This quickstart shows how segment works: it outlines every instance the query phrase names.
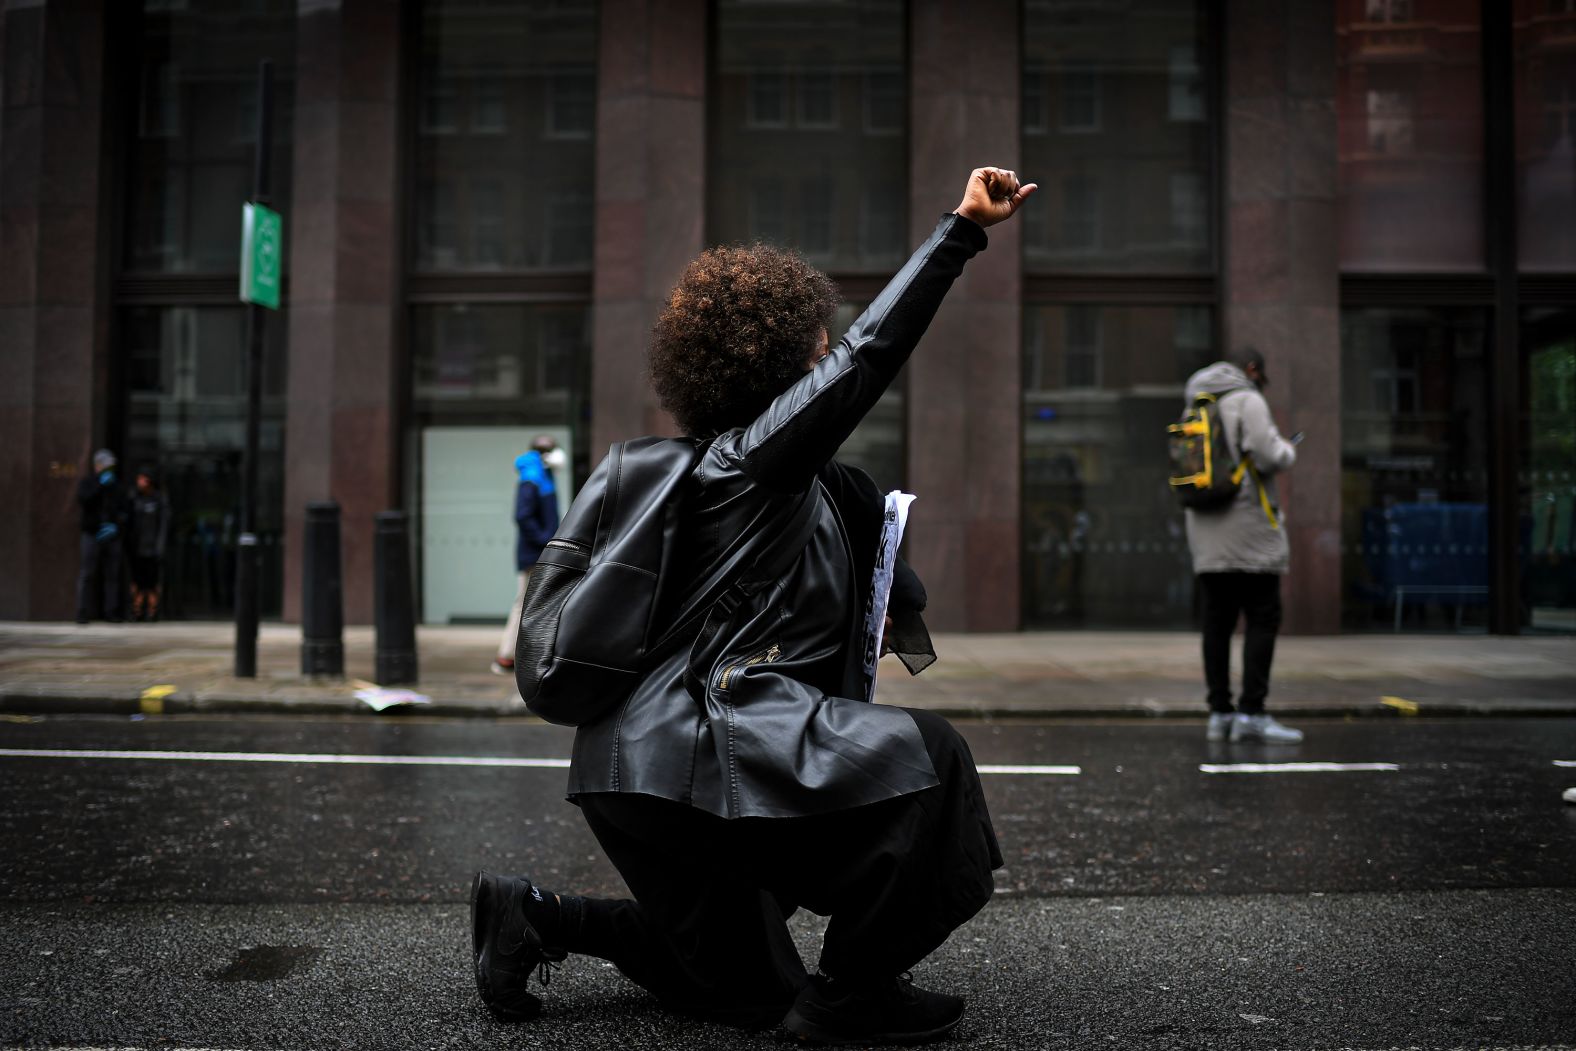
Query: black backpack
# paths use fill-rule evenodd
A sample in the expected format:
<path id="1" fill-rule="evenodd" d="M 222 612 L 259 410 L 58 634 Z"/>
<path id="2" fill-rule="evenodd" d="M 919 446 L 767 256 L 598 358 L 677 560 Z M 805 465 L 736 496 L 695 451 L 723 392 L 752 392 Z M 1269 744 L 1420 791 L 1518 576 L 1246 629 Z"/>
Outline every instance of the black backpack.
<path id="1" fill-rule="evenodd" d="M 1220 416 L 1218 395 L 1208 392 L 1200 392 L 1178 422 L 1168 426 L 1171 468 L 1170 485 L 1184 506 L 1196 510 L 1218 510 L 1229 506 L 1237 495 L 1243 478 L 1251 469 L 1248 458 L 1233 459 Z"/>
<path id="2" fill-rule="evenodd" d="M 534 566 L 523 602 L 516 652 L 515 681 L 528 708 L 542 719 L 562 725 L 583 726 L 621 703 L 649 671 L 686 642 L 692 644 L 713 607 L 732 609 L 743 596 L 779 577 L 802 552 L 817 519 L 813 485 L 777 536 L 761 538 L 761 552 L 748 573 L 723 567 L 701 583 L 663 580 L 672 554 L 683 485 L 710 443 L 684 439 L 646 438 L 615 444 L 587 481 Z M 664 601 L 664 588 L 676 586 L 686 598 L 674 614 L 658 624 L 659 608 L 676 608 Z"/>

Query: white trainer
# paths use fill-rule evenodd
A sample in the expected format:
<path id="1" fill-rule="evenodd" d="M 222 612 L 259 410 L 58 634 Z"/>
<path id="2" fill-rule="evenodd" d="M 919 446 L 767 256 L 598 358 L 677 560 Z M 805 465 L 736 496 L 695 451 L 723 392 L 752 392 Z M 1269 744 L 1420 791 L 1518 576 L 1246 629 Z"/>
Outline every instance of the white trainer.
<path id="1" fill-rule="evenodd" d="M 1235 720 L 1235 713 L 1229 712 L 1212 712 L 1208 719 L 1206 741 L 1224 741 L 1228 739 Z"/>
<path id="2" fill-rule="evenodd" d="M 1237 713 L 1231 732 L 1231 741 L 1256 741 L 1272 744 L 1293 744 L 1301 742 L 1304 737 L 1303 732 L 1283 725 L 1267 714 L 1247 714 Z"/>

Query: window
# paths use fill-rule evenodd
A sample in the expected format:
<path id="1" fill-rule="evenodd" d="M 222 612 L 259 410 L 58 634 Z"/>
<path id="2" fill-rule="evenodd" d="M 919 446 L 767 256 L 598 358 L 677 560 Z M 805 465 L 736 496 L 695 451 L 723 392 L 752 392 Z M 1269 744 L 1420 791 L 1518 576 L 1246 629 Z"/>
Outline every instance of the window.
<path id="1" fill-rule="evenodd" d="M 1021 168 L 1040 175 L 1045 192 L 1040 211 L 1056 217 L 1037 227 L 1030 209 L 1023 232 L 1025 272 L 1030 275 L 1085 274 L 1212 274 L 1215 268 L 1212 204 L 1214 114 L 1208 111 L 1209 5 L 1202 0 L 1129 0 L 1091 3 L 1027 3 L 1023 11 Z M 1061 190 L 1045 181 L 1061 172 Z"/>
<path id="2" fill-rule="evenodd" d="M 589 313 L 584 305 L 546 305 L 458 303 L 415 307 L 413 318 L 413 411 L 423 425 L 575 425 L 589 382 Z"/>
<path id="3" fill-rule="evenodd" d="M 1522 518 L 1527 524 L 1527 541 L 1522 547 L 1523 627 L 1535 632 L 1576 633 L 1576 310 L 1546 307 L 1524 311 L 1521 326 L 1527 409 L 1524 429 L 1527 436 L 1520 467 L 1524 480 Z"/>
<path id="4" fill-rule="evenodd" d="M 1208 307 L 1091 304 L 1028 305 L 1024 315 L 1023 471 L 1023 619 L 1028 627 L 1187 627 L 1192 615 L 1193 575 L 1179 507 L 1156 460 L 1155 439 L 1181 411 L 1185 379 L 1213 359 L 1212 314 Z"/>
<path id="5" fill-rule="evenodd" d="M 749 77 L 749 109 L 748 126 L 755 128 L 781 128 L 787 126 L 787 77 L 780 73 L 772 72 L 756 72 Z"/>
<path id="6" fill-rule="evenodd" d="M 569 454 L 570 468 L 562 475 L 561 512 L 589 471 L 590 301 L 594 211 L 591 173 L 595 170 L 597 5 L 543 0 L 421 0 L 416 26 L 413 97 L 428 115 L 417 114 L 414 143 L 413 245 L 405 278 L 410 374 L 405 490 L 419 552 L 422 617 L 438 622 L 502 620 L 512 596 L 513 580 L 506 572 L 515 538 L 510 518 L 512 462 L 540 433 L 552 436 Z"/>
<path id="7" fill-rule="evenodd" d="M 875 135 L 892 135 L 901 133 L 905 125 L 905 93 L 901 74 L 886 72 L 870 72 L 864 78 L 865 133 Z"/>
<path id="8" fill-rule="evenodd" d="M 1366 0 L 1366 18 L 1372 22 L 1391 23 L 1410 22 L 1413 18 L 1413 0 Z"/>
<path id="9" fill-rule="evenodd" d="M 825 177 L 814 177 L 803 182 L 800 188 L 800 204 L 799 208 L 800 232 L 797 242 L 803 252 L 809 257 L 823 256 L 831 252 L 833 247 L 833 218 L 831 208 L 834 197 L 832 180 Z"/>
<path id="10" fill-rule="evenodd" d="M 1195 246 L 1207 243 L 1207 228 L 1208 204 L 1204 179 L 1200 173 L 1194 171 L 1172 172 L 1169 181 L 1170 199 L 1171 232 L 1173 240 L 1184 246 Z"/>
<path id="11" fill-rule="evenodd" d="M 1337 19 L 1338 211 L 1341 266 L 1346 271 L 1481 271 L 1485 264 L 1483 228 L 1483 133 L 1480 4 L 1472 2 L 1370 0 L 1365 9 Z M 1391 27 L 1398 21 L 1409 24 L 1404 33 Z"/>
<path id="12" fill-rule="evenodd" d="M 860 244 L 861 254 L 875 266 L 900 256 L 904 250 L 906 238 L 903 222 L 905 210 L 900 196 L 885 186 L 872 185 L 865 188 L 861 220 Z"/>
<path id="13" fill-rule="evenodd" d="M 1576 55 L 1569 43 L 1576 35 L 1576 0 L 1554 0 L 1543 13 L 1531 0 L 1514 0 L 1512 22 L 1512 42 L 1515 103 L 1518 228 L 1517 243 L 1520 269 L 1545 273 L 1576 272 L 1576 150 Z"/>
<path id="14" fill-rule="evenodd" d="M 749 226 L 755 237 L 768 243 L 783 244 L 787 239 L 787 226 L 783 187 L 780 179 L 762 178 L 751 187 Z"/>
<path id="15" fill-rule="evenodd" d="M 1350 629 L 1483 630 L 1489 593 L 1486 388 L 1488 359 L 1487 311 L 1475 308 L 1347 308 L 1342 314 L 1343 623 Z"/>
<path id="16" fill-rule="evenodd" d="M 504 208 L 504 188 L 502 182 L 494 178 L 475 179 L 471 185 L 472 250 L 478 265 L 501 266 L 504 258 L 504 242 L 506 223 Z"/>
<path id="17" fill-rule="evenodd" d="M 907 185 L 907 101 L 905 5 L 899 0 L 846 0 L 833 4 L 799 0 L 765 3 L 748 0 L 717 0 L 714 11 L 712 82 L 708 87 L 707 243 L 773 242 L 804 252 L 832 276 L 889 271 L 904 259 L 907 219 L 901 194 L 870 195 L 868 187 L 902 187 Z"/>
<path id="18" fill-rule="evenodd" d="M 433 77 L 426 85 L 422 98 L 422 133 L 429 135 L 445 135 L 457 133 L 460 129 L 460 85 L 451 79 Z"/>
<path id="19" fill-rule="evenodd" d="M 1198 122 L 1206 120 L 1207 112 L 1203 72 L 1197 56 L 1196 44 L 1190 43 L 1172 46 L 1169 53 L 1169 76 L 1168 115 L 1170 120 L 1176 122 Z"/>
<path id="20" fill-rule="evenodd" d="M 1414 129 L 1410 97 L 1401 91 L 1369 89 L 1366 96 L 1367 137 L 1369 150 L 1372 154 L 1397 156 L 1411 154 L 1414 149 Z"/>
<path id="21" fill-rule="evenodd" d="M 796 78 L 797 94 L 797 123 L 800 128 L 833 129 L 838 125 L 837 81 L 833 73 L 825 70 L 806 70 L 799 73 Z"/>
<path id="22" fill-rule="evenodd" d="M 251 0 L 243 14 L 225 0 L 146 0 L 138 4 L 105 5 L 105 25 L 131 67 L 126 78 L 134 90 L 105 99 L 105 127 L 126 129 L 119 205 L 104 211 L 121 222 L 110 339 L 121 380 L 113 392 L 123 464 L 154 466 L 172 508 L 160 615 L 173 618 L 224 618 L 232 615 L 247 394 L 244 384 L 245 312 L 240 306 L 212 305 L 215 288 L 235 292 L 240 251 L 239 205 L 252 191 L 257 109 L 256 77 L 260 58 L 275 60 L 271 198 L 287 218 L 291 215 L 296 41 L 294 0 Z M 265 327 L 256 527 L 260 554 L 260 611 L 275 617 L 281 608 L 287 304 Z M 134 296 L 124 290 L 133 278 Z"/>
<path id="23" fill-rule="evenodd" d="M 1069 390 L 1084 388 L 1098 388 L 1100 384 L 1100 315 L 1096 308 L 1085 306 L 1076 306 L 1065 309 L 1066 336 L 1065 341 L 1063 388 Z"/>
<path id="24" fill-rule="evenodd" d="M 576 72 L 565 74 L 555 74 L 549 81 L 548 133 L 551 137 L 565 139 L 589 139 L 593 133 L 595 88 L 594 78 L 588 73 Z"/>
<path id="25" fill-rule="evenodd" d="M 1084 173 L 1073 173 L 1064 177 L 1061 213 L 1061 239 L 1065 248 L 1072 250 L 1090 250 L 1098 247 L 1100 239 L 1100 191 L 1094 180 Z"/>
<path id="26" fill-rule="evenodd" d="M 419 273 L 485 271 L 520 273 L 590 270 L 592 233 L 586 185 L 595 166 L 593 139 L 596 119 L 596 14 L 594 5 L 562 6 L 543 0 L 493 0 L 483 6 L 467 0 L 426 0 L 420 5 L 414 92 L 419 110 L 414 144 L 415 194 L 413 269 Z"/>
<path id="27" fill-rule="evenodd" d="M 473 83 L 471 129 L 475 134 L 504 134 L 507 130 L 507 109 L 505 101 L 504 86 L 501 80 L 490 77 L 481 77 Z"/>
<path id="28" fill-rule="evenodd" d="M 1099 131 L 1101 123 L 1101 106 L 1100 81 L 1097 73 L 1083 70 L 1063 72 L 1061 81 L 1060 110 L 1060 129 L 1063 133 Z"/>

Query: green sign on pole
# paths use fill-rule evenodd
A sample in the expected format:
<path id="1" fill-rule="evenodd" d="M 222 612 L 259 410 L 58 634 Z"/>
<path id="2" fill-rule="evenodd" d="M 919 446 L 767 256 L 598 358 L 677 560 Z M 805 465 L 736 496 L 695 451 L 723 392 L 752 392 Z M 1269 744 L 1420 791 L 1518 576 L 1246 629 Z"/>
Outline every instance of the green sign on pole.
<path id="1" fill-rule="evenodd" d="M 249 202 L 243 205 L 243 228 L 240 283 L 240 300 L 278 310 L 280 293 L 282 256 L 282 220 L 280 214 L 261 204 Z"/>

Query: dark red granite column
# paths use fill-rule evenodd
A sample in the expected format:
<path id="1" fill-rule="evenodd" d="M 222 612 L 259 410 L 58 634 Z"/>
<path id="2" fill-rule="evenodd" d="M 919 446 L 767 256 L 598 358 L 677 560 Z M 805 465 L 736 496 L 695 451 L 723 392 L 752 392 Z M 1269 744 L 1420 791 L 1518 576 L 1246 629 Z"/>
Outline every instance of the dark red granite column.
<path id="1" fill-rule="evenodd" d="M 1018 228 L 1010 222 L 990 229 L 990 247 L 969 264 L 909 365 L 908 477 L 915 501 L 907 549 L 931 596 L 927 619 L 934 630 L 1005 631 L 1017 629 L 1020 620 L 1021 266 Z M 916 0 L 911 6 L 910 234 L 915 243 L 930 232 L 939 216 L 957 206 L 970 170 L 984 164 L 1016 168 L 1019 156 L 1019 8 L 1013 0 Z"/>
<path id="2" fill-rule="evenodd" d="M 1336 206 L 1335 15 L 1332 0 L 1231 0 L 1225 5 L 1225 142 L 1224 348 L 1253 344 L 1265 354 L 1272 383 L 1267 393 L 1277 422 L 1284 433 L 1307 432 L 1296 467 L 1281 479 L 1281 495 L 1288 514 L 1293 569 L 1284 587 L 1287 631 L 1299 633 L 1336 632 L 1340 623 L 1340 404 L 1341 364 Z"/>
<path id="3" fill-rule="evenodd" d="M 648 433 L 673 433 L 672 422 L 657 407 L 646 376 L 645 357 L 651 327 L 670 289 L 687 263 L 701 251 L 704 220 L 706 28 L 706 5 L 675 0 L 605 0 L 601 3 L 598 88 L 594 281 L 593 286 L 592 461 L 598 461 L 610 442 Z"/>
<path id="4" fill-rule="evenodd" d="M 88 453 L 105 441 L 108 367 L 105 345 L 107 299 L 100 278 L 101 111 L 104 61 L 104 0 L 54 0 L 46 4 L 7 4 L 0 14 L 0 485 L 7 504 L 0 521 L 0 618 L 66 619 L 73 615 L 79 529 L 73 494 Z"/>
<path id="5" fill-rule="evenodd" d="M 306 503 L 333 498 L 342 509 L 345 618 L 349 623 L 370 623 L 373 606 L 373 514 L 396 506 L 399 448 L 396 435 L 398 281 L 402 258 L 397 194 L 401 25 L 399 0 L 342 0 L 336 3 L 302 4 L 298 17 L 293 201 L 290 216 L 289 391 L 286 439 L 286 505 L 285 618 L 298 620 L 301 602 L 301 538 Z"/>

